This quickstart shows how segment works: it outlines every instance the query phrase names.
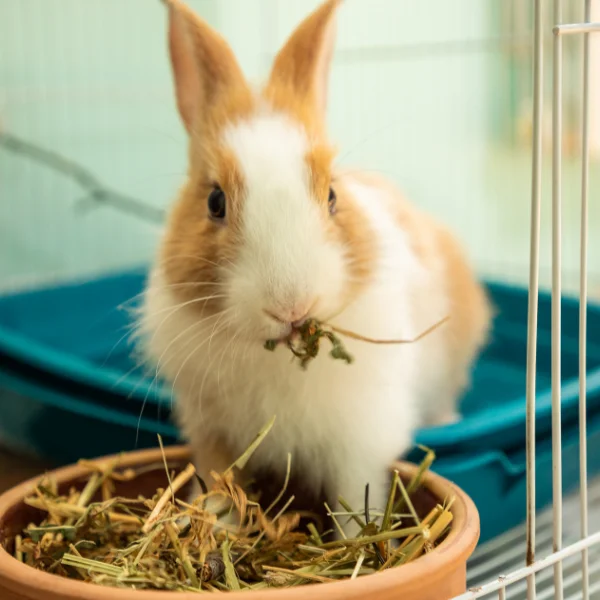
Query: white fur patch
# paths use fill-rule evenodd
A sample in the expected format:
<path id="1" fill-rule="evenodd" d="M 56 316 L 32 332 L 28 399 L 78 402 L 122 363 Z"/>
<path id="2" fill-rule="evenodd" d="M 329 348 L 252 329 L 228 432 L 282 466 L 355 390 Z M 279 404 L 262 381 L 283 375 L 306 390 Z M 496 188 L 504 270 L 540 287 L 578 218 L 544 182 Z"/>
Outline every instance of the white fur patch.
<path id="1" fill-rule="evenodd" d="M 227 129 L 224 134 L 224 142 L 235 154 L 245 181 L 246 195 L 242 203 L 242 229 L 243 241 L 235 274 L 230 281 L 233 304 L 243 299 L 243 306 L 239 306 L 240 319 L 247 323 L 255 321 L 262 315 L 261 323 L 266 329 L 273 326 L 264 320 L 264 310 L 284 316 L 304 312 L 315 306 L 318 313 L 336 310 L 345 282 L 344 249 L 335 245 L 327 239 L 323 225 L 323 204 L 313 197 L 309 170 L 306 160 L 310 147 L 304 130 L 284 115 L 265 113 Z"/>
<path id="2" fill-rule="evenodd" d="M 371 483 L 372 505 L 383 509 L 389 464 L 410 446 L 413 432 L 419 423 L 419 403 L 442 392 L 447 361 L 434 334 L 419 344 L 387 346 L 369 344 L 351 339 L 344 340 L 355 361 L 351 366 L 329 358 L 327 344 L 305 372 L 291 358 L 289 351 L 281 346 L 273 354 L 262 347 L 263 336 L 278 329 L 263 313 L 264 308 L 283 310 L 318 296 L 320 313 L 339 307 L 340 295 L 347 276 L 343 250 L 327 240 L 315 200 L 311 198 L 305 156 L 309 144 L 302 130 L 280 115 L 263 115 L 227 130 L 225 140 L 236 155 L 246 180 L 247 196 L 243 201 L 243 228 L 240 255 L 229 276 L 228 326 L 215 332 L 212 321 L 202 325 L 196 313 L 179 303 L 159 270 L 154 273 L 146 299 L 143 322 L 149 356 L 155 360 L 163 356 L 164 374 L 174 385 L 177 396 L 179 422 L 201 462 L 203 439 L 218 433 L 234 454 L 243 451 L 263 425 L 275 415 L 277 422 L 253 458 L 279 473 L 284 470 L 288 451 L 310 487 L 325 487 L 335 499 L 340 492 L 352 505 L 361 506 L 366 482 Z M 446 300 L 440 282 L 432 281 L 415 256 L 404 233 L 397 228 L 388 209 L 391 200 L 385 191 L 350 182 L 349 189 L 376 235 L 380 253 L 373 284 L 335 319 L 335 325 L 372 337 L 410 338 L 444 314 Z M 173 311 L 166 325 L 164 321 L 167 310 Z M 212 466 L 199 464 L 201 471 Z"/>

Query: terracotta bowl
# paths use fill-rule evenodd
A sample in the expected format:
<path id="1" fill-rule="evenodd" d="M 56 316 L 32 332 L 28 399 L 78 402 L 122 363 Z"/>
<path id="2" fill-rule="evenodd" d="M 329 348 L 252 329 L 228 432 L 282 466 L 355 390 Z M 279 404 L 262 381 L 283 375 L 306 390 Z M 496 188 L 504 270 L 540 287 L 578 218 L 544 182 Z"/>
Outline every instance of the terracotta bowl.
<path id="1" fill-rule="evenodd" d="M 451 530 L 445 539 L 435 550 L 404 566 L 356 579 L 326 584 L 315 584 L 286 589 L 274 589 L 246 592 L 231 592 L 227 594 L 228 600 L 292 600 L 306 598 L 309 594 L 312 600 L 394 599 L 401 597 L 405 600 L 447 600 L 466 591 L 466 562 L 476 545 L 479 535 L 479 517 L 475 506 L 468 496 L 452 483 L 430 472 L 424 479 L 422 503 L 426 506 L 454 494 L 456 499 L 452 509 L 454 517 Z M 72 580 L 42 572 L 17 561 L 12 555 L 13 537 L 30 523 L 40 517 L 40 512 L 27 506 L 23 502 L 35 486 L 37 479 L 32 479 L 11 489 L 0 497 L 0 599 L 5 600 L 190 600 L 198 598 L 198 594 L 161 591 L 138 591 L 104 587 Z M 160 450 L 149 450 L 127 454 L 122 462 L 124 466 L 140 467 L 156 464 L 156 468 L 123 485 L 116 493 L 123 495 L 152 494 L 157 488 L 165 486 L 165 475 L 161 465 Z M 86 472 L 82 467 L 74 465 L 51 472 L 63 490 L 82 483 Z M 177 468 L 189 460 L 188 450 L 184 447 L 171 447 L 166 452 L 170 466 Z M 399 463 L 395 466 L 403 477 L 409 478 L 417 467 L 407 463 Z"/>

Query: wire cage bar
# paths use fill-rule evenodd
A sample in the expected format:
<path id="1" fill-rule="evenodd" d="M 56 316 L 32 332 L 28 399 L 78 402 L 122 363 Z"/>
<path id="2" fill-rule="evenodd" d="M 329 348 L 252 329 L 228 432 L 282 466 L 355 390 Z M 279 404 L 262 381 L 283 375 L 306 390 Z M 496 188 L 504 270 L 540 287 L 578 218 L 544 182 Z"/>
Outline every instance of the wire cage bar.
<path id="1" fill-rule="evenodd" d="M 552 317 L 551 321 L 552 337 L 551 345 L 552 381 L 552 454 L 553 510 L 553 552 L 562 550 L 562 452 L 561 419 L 561 311 L 562 281 L 561 277 L 562 223 L 562 103 L 562 37 L 555 34 L 553 42 L 553 61 L 552 148 Z M 558 560 L 554 565 L 555 600 L 563 600 L 562 564 Z M 554 21 L 559 24 L 562 20 L 562 0 L 554 0 Z"/>
<path id="2" fill-rule="evenodd" d="M 553 12 L 552 151 L 552 452 L 553 505 L 552 510 L 552 554 L 536 560 L 535 427 L 536 359 L 540 255 L 543 97 L 543 0 L 533 0 L 534 22 L 533 60 L 534 66 L 530 255 L 526 398 L 527 513 L 525 566 L 486 584 L 470 590 L 455 600 L 463 600 L 497 596 L 499 600 L 505 600 L 511 584 L 526 580 L 528 600 L 536 599 L 536 573 L 552 566 L 554 582 L 554 600 L 563 600 L 563 561 L 570 556 L 581 554 L 581 599 L 588 600 L 600 590 L 590 590 L 589 548 L 600 544 L 600 531 L 590 534 L 587 466 L 586 373 L 588 274 L 588 220 L 589 216 L 590 118 L 590 35 L 600 32 L 600 23 L 591 21 L 591 0 L 585 0 L 584 23 L 562 23 L 563 0 L 554 0 Z M 579 288 L 579 473 L 580 540 L 563 548 L 562 448 L 561 437 L 561 305 L 562 289 L 561 266 L 562 232 L 562 187 L 563 37 L 576 34 L 583 35 L 581 167 L 580 275 Z"/>
<path id="3" fill-rule="evenodd" d="M 498 577 L 497 579 L 476 589 L 472 589 L 461 595 L 454 598 L 454 600 L 471 600 L 479 598 L 492 598 L 491 594 L 502 589 L 507 589 L 512 584 L 527 578 L 527 577 L 563 561 L 566 558 L 580 553 L 586 548 L 600 543 L 600 532 L 598 532 L 547 556 L 534 562 L 532 565 L 524 567 L 507 575 Z"/>
<path id="4" fill-rule="evenodd" d="M 542 151 L 543 74 L 542 0 L 535 0 L 534 13 L 534 79 L 533 102 L 533 141 L 531 207 L 529 306 L 526 381 L 526 420 L 527 520 L 526 565 L 532 565 L 535 560 L 535 508 L 536 504 L 535 491 L 535 419 L 537 329 L 538 318 L 539 260 L 541 209 Z M 530 575 L 527 582 L 528 600 L 535 600 L 535 575 Z M 500 593 L 505 592 L 502 587 Z"/>
<path id="5" fill-rule="evenodd" d="M 580 383 L 579 398 L 579 433 L 580 455 L 580 484 L 581 536 L 583 540 L 588 536 L 589 526 L 588 512 L 589 508 L 588 496 L 587 463 L 587 404 L 586 400 L 587 344 L 587 279 L 588 263 L 587 259 L 588 247 L 588 211 L 590 146 L 589 139 L 589 89 L 590 67 L 589 34 L 591 30 L 587 27 L 584 31 L 583 64 L 582 131 L 582 140 L 581 209 L 580 256 L 580 312 L 579 335 L 579 379 Z M 588 549 L 584 548 L 582 552 L 582 592 L 583 600 L 589 600 L 589 556 Z M 591 0 L 585 0 L 585 19 L 588 24 L 591 20 Z"/>

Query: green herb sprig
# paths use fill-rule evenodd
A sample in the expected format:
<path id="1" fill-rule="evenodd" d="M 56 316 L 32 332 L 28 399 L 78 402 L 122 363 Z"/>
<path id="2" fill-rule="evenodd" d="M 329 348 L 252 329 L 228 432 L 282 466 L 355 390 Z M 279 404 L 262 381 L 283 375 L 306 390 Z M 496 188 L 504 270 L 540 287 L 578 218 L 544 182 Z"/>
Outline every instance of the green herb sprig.
<path id="1" fill-rule="evenodd" d="M 407 340 L 397 339 L 374 339 L 343 329 L 335 327 L 314 319 L 309 319 L 301 325 L 294 328 L 289 336 L 282 340 L 267 340 L 264 345 L 265 350 L 273 352 L 283 343 L 299 361 L 302 368 L 306 370 L 309 363 L 316 358 L 320 350 L 321 340 L 325 337 L 331 344 L 330 356 L 334 359 L 350 364 L 354 362 L 353 356 L 347 351 L 339 336 L 344 336 L 368 343 L 380 345 L 394 345 L 415 343 L 431 333 L 445 323 L 449 317 L 445 317 L 412 339 Z"/>

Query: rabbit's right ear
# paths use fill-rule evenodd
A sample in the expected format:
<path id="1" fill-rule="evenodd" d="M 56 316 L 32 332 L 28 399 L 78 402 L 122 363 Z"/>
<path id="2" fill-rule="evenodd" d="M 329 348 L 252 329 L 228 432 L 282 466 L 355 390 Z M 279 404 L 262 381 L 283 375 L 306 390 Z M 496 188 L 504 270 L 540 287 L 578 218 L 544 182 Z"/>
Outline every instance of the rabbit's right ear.
<path id="1" fill-rule="evenodd" d="M 166 0 L 169 12 L 169 47 L 176 92 L 177 103 L 180 114 L 188 133 L 199 132 L 208 126 L 232 116 L 231 112 L 247 109 L 252 104 L 252 95 L 237 61 L 231 49 L 222 37 L 180 0 Z"/>

